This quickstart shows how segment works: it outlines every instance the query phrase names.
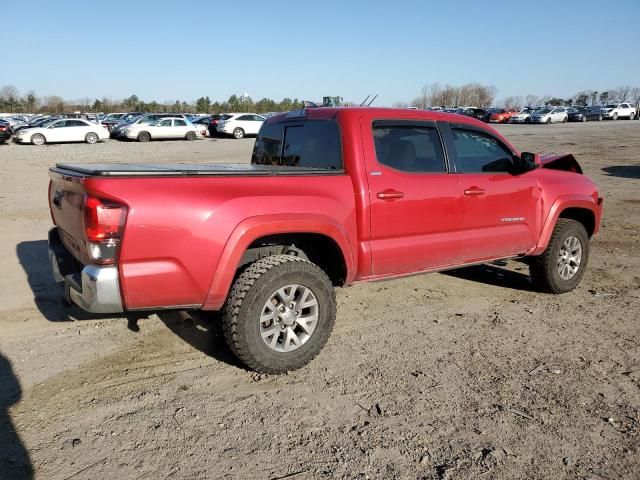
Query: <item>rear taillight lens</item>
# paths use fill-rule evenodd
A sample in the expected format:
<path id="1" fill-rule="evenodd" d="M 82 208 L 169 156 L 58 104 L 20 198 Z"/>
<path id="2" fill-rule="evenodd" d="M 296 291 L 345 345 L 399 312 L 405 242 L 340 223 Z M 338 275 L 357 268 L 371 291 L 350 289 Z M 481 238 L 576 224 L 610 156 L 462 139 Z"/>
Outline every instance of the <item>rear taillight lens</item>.
<path id="1" fill-rule="evenodd" d="M 115 263 L 127 215 L 127 207 L 118 203 L 87 196 L 85 198 L 83 210 L 84 216 L 84 226 L 85 236 L 88 241 L 87 244 L 89 256 L 98 263 L 105 264 Z"/>

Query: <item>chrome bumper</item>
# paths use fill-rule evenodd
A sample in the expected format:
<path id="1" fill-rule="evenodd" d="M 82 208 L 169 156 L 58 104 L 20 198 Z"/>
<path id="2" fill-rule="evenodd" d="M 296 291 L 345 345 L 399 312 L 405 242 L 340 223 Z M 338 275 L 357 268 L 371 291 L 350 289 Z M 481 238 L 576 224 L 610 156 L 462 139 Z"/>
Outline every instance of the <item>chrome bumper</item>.
<path id="1" fill-rule="evenodd" d="M 86 311 L 94 313 L 118 313 L 123 312 L 123 307 L 120 292 L 118 271 L 116 266 L 102 266 L 86 265 L 79 272 L 69 273 L 69 266 L 72 262 L 70 258 L 64 258 L 71 255 L 61 243 L 56 227 L 49 232 L 49 257 L 54 280 L 58 283 L 64 283 L 65 298 Z"/>

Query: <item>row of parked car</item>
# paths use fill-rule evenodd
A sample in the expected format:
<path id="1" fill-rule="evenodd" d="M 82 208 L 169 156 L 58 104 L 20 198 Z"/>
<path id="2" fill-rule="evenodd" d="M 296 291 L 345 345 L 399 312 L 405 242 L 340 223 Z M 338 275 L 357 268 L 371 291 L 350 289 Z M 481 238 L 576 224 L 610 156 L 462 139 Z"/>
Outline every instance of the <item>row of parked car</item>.
<path id="1" fill-rule="evenodd" d="M 85 142 L 91 144 L 110 138 L 134 140 L 145 142 L 152 140 L 180 139 L 193 140 L 199 137 L 222 135 L 229 135 L 240 140 L 247 135 L 256 135 L 269 114 L 263 116 L 252 113 L 233 113 L 209 115 L 194 115 L 179 113 L 159 113 L 127 112 L 110 114 L 92 118 L 85 114 L 73 114 L 49 116 L 21 116 L 0 118 L 0 143 L 12 137 L 15 142 L 42 145 L 46 143 L 67 142 Z"/>
<path id="2" fill-rule="evenodd" d="M 515 109 L 494 108 L 486 109 L 471 107 L 448 109 L 439 109 L 446 112 L 459 114 L 476 118 L 488 123 L 539 123 L 546 124 L 572 122 L 601 121 L 607 119 L 615 120 L 625 118 L 633 120 L 640 116 L 635 106 L 627 102 L 617 103 L 591 107 L 583 106 L 570 107 L 554 106 L 542 106 L 526 107 L 521 110 Z"/>

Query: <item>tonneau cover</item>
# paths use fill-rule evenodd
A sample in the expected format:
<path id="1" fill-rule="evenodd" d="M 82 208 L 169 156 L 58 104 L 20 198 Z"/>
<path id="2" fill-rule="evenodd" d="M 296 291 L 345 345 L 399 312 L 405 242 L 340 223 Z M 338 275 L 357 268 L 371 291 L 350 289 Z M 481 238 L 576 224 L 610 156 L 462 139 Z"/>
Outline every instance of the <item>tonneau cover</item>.
<path id="1" fill-rule="evenodd" d="M 76 164 L 58 163 L 53 171 L 62 174 L 81 174 L 87 176 L 180 176 L 207 175 L 280 175 L 343 174 L 344 170 L 333 170 L 318 168 L 279 166 L 248 164 L 197 164 L 177 163 L 155 164 L 115 163 Z"/>

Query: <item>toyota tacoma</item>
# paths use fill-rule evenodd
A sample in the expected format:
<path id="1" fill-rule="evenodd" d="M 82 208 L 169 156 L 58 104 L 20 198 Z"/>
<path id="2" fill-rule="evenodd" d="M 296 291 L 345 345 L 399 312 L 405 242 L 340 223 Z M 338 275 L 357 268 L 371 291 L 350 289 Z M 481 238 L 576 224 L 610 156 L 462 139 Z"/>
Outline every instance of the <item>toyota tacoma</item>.
<path id="1" fill-rule="evenodd" d="M 577 287 L 588 263 L 590 238 L 599 230 L 603 198 L 572 155 L 542 155 L 518 151 L 506 138 L 486 124 L 469 117 L 430 111 L 371 108 L 308 108 L 267 118 L 256 139 L 250 164 L 59 164 L 50 170 L 49 203 L 54 226 L 49 233 L 49 254 L 55 280 L 63 284 L 67 300 L 87 311 L 99 313 L 167 309 L 220 310 L 225 338 L 234 354 L 250 368 L 267 373 L 280 373 L 304 366 L 319 353 L 331 334 L 336 315 L 335 287 L 511 258 L 528 261 L 532 278 L 542 290 L 560 295 Z"/>

